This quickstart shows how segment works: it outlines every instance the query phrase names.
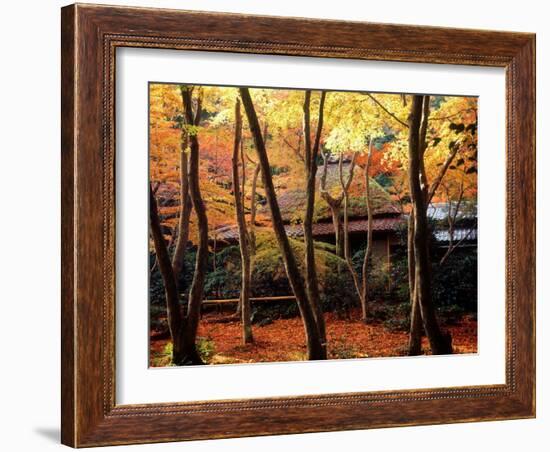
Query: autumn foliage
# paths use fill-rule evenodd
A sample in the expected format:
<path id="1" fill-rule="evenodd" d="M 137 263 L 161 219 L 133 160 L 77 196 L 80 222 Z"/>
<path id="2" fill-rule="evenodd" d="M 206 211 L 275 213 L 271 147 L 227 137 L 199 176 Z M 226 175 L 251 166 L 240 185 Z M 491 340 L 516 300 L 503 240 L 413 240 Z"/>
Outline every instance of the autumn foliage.
<path id="1" fill-rule="evenodd" d="M 455 266 L 476 265 L 477 221 L 477 98 L 465 97 L 276 89 L 255 89 L 150 83 L 149 134 L 150 183 L 153 202 L 158 208 L 158 229 L 162 240 L 150 240 L 151 366 L 172 365 L 174 334 L 197 324 L 192 340 L 203 363 L 229 363 L 408 355 L 409 336 L 421 335 L 420 353 L 437 352 L 433 330 L 452 338 L 452 353 L 469 353 L 477 350 L 476 302 L 461 294 L 475 291 L 476 281 L 451 279 Z M 174 265 L 178 240 L 181 265 L 166 270 L 166 261 L 159 261 L 164 249 Z M 202 237 L 207 245 L 206 271 L 196 263 Z M 170 315 L 168 286 L 176 286 L 177 310 Z M 196 313 L 190 299 L 190 288 L 206 300 Z M 428 249 L 424 263 L 414 252 L 414 244 Z M 416 286 L 431 289 L 420 295 L 410 277 L 416 270 Z M 289 296 L 285 303 L 270 303 L 269 297 Z M 411 182 L 411 167 L 418 171 L 418 187 Z M 182 220 L 184 202 L 189 202 L 190 217 Z M 414 326 L 415 300 L 419 300 L 418 323 Z M 201 222 L 197 214 L 202 201 L 205 211 Z M 319 354 L 311 354 L 317 340 L 321 346 Z M 249 325 L 247 337 L 243 344 L 243 325 Z M 244 297 L 241 282 L 246 284 L 248 296 Z M 192 164 L 193 155 L 199 159 L 195 169 Z"/>

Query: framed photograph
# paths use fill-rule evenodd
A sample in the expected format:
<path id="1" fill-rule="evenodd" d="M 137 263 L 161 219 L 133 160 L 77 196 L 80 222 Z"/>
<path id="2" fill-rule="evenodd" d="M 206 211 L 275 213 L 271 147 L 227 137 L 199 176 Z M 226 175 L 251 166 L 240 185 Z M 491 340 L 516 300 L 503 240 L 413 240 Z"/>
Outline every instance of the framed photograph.
<path id="1" fill-rule="evenodd" d="M 535 38 L 534 34 L 76 4 L 62 8 L 62 443 L 79 447 L 524 418 L 535 417 Z"/>

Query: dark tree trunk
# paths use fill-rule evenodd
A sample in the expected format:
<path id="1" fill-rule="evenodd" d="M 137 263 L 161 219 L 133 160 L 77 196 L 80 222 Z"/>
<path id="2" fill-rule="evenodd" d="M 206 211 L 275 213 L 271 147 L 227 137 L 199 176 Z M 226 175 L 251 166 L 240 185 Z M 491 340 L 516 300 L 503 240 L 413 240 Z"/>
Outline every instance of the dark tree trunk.
<path id="1" fill-rule="evenodd" d="M 423 331 L 420 304 L 418 300 L 418 293 L 414 289 L 414 279 L 415 275 L 414 264 L 414 215 L 411 211 L 408 227 L 408 252 L 411 253 L 412 258 L 409 262 L 409 276 L 411 307 L 411 318 L 409 344 L 409 356 L 413 356 L 421 354 L 422 348 L 421 344 Z M 427 200 L 428 192 L 428 181 L 424 161 L 424 155 L 427 147 L 426 138 L 428 125 L 430 96 L 423 96 L 422 111 L 422 115 L 419 132 L 419 151 L 420 155 L 419 162 L 419 175 L 422 193 L 425 200 Z M 428 202 L 426 201 L 425 207 L 427 208 Z M 412 272 L 412 280 L 410 277 Z"/>
<path id="2" fill-rule="evenodd" d="M 173 364 L 180 365 L 184 363 L 178 361 L 177 357 L 185 354 L 181 336 L 185 326 L 185 320 L 180 309 L 179 298 L 176 280 L 170 259 L 167 247 L 161 228 L 156 199 L 151 187 L 149 187 L 149 206 L 150 230 L 153 241 L 160 273 L 164 283 L 167 311 L 167 316 L 169 329 L 173 343 Z"/>
<path id="3" fill-rule="evenodd" d="M 203 364 L 202 360 L 196 350 L 196 337 L 200 315 L 201 304 L 204 296 L 204 285 L 208 260 L 208 221 L 205 206 L 201 195 L 199 169 L 199 142 L 196 132 L 189 133 L 190 154 L 189 159 L 189 188 L 191 200 L 197 217 L 199 236 L 194 275 L 189 294 L 187 313 L 187 324 L 184 332 L 183 339 L 185 350 L 185 355 L 177 358 L 187 364 Z M 186 123 L 190 126 L 198 126 L 201 114 L 201 92 L 197 97 L 195 113 L 193 107 L 191 90 L 185 86 L 181 86 L 181 92 L 183 100 Z"/>
<path id="4" fill-rule="evenodd" d="M 428 243 L 429 233 L 426 212 L 426 198 L 421 185 L 421 166 L 420 162 L 423 149 L 420 139 L 421 134 L 420 129 L 422 116 L 423 96 L 414 95 L 409 120 L 409 178 L 411 198 L 414 216 L 414 231 L 415 281 L 414 291 L 417 295 L 423 322 L 433 354 L 447 354 L 452 353 L 451 337 L 447 334 L 443 334 L 438 323 L 432 298 L 431 275 L 428 251 Z"/>
<path id="5" fill-rule="evenodd" d="M 413 356 L 420 355 L 422 350 L 421 347 L 422 335 L 423 331 L 422 320 L 417 294 L 415 290 L 415 266 L 414 243 L 414 215 L 411 210 L 408 221 L 407 247 L 408 257 L 408 271 L 410 302 L 411 307 L 410 332 L 408 350 L 409 356 Z"/>
<path id="6" fill-rule="evenodd" d="M 422 117 L 419 128 L 419 151 L 420 155 L 419 164 L 419 177 L 421 190 L 425 201 L 424 208 L 426 209 L 441 184 L 446 173 L 458 151 L 459 147 L 455 145 L 449 153 L 438 174 L 431 185 L 427 179 L 424 164 L 424 156 L 427 146 L 426 136 L 428 127 L 429 109 L 430 96 L 423 96 L 422 105 Z M 423 332 L 422 316 L 420 304 L 418 299 L 419 295 L 418 291 L 415 291 L 414 238 L 414 211 L 410 211 L 408 237 L 409 276 L 411 307 L 411 320 L 409 344 L 409 355 L 417 355 L 421 353 L 421 344 Z M 428 260 L 431 261 L 429 253 L 428 238 L 426 251 L 428 254 Z"/>
<path id="7" fill-rule="evenodd" d="M 326 330 L 323 310 L 321 304 L 319 288 L 315 263 L 315 253 L 313 236 L 312 232 L 316 185 L 317 159 L 318 155 L 323 124 L 324 104 L 326 95 L 325 91 L 321 92 L 317 129 L 315 137 L 314 143 L 311 142 L 311 120 L 310 113 L 311 91 L 306 89 L 303 107 L 304 150 L 305 160 L 304 158 L 306 177 L 306 208 L 303 225 L 305 249 L 305 274 L 306 288 L 310 302 L 312 306 L 324 351 L 326 357 Z"/>
<path id="8" fill-rule="evenodd" d="M 326 357 L 313 311 L 311 307 L 297 263 L 288 239 L 277 200 L 270 169 L 270 165 L 255 109 L 247 88 L 240 88 L 240 93 L 247 117 L 251 133 L 253 137 L 260 167 L 267 201 L 270 209 L 274 231 L 280 248 L 288 279 L 295 295 L 304 325 L 306 337 L 308 356 L 310 360 L 326 359 Z"/>
<path id="9" fill-rule="evenodd" d="M 180 208 L 178 224 L 178 236 L 172 260 L 172 265 L 177 282 L 179 281 L 184 268 L 185 254 L 189 237 L 189 226 L 192 207 L 192 203 L 189 194 L 188 163 L 188 156 L 186 152 L 188 144 L 187 132 L 182 130 L 182 141 L 180 153 Z M 184 288 L 178 285 L 179 292 L 182 293 Z"/>
<path id="10" fill-rule="evenodd" d="M 257 183 L 260 172 L 260 165 L 256 164 L 254 171 L 252 182 L 251 193 L 250 219 L 250 226 L 249 230 L 250 242 L 251 254 L 255 256 L 256 248 L 256 238 L 255 227 L 257 207 L 256 199 L 257 187 Z"/>
<path id="11" fill-rule="evenodd" d="M 422 115 L 419 132 L 419 151 L 420 155 L 419 164 L 419 172 L 421 188 L 425 200 L 427 200 L 428 190 L 428 181 L 425 168 L 424 157 L 427 146 L 426 136 L 427 136 L 430 108 L 429 106 L 430 102 L 430 95 L 424 95 L 422 103 Z M 426 201 L 426 207 L 430 202 Z"/>
<path id="12" fill-rule="evenodd" d="M 235 107 L 235 136 L 233 153 L 232 158 L 232 179 L 235 204 L 236 217 L 238 228 L 242 270 L 241 277 L 240 311 L 242 323 L 243 342 L 246 344 L 253 342 L 251 322 L 250 303 L 251 265 L 250 258 L 250 238 L 247 229 L 243 202 L 245 193 L 241 193 L 239 171 L 238 167 L 239 151 L 241 149 L 242 127 L 242 121 L 240 107 L 240 101 L 237 99 Z M 243 179 L 244 181 L 245 163 L 243 158 Z"/>

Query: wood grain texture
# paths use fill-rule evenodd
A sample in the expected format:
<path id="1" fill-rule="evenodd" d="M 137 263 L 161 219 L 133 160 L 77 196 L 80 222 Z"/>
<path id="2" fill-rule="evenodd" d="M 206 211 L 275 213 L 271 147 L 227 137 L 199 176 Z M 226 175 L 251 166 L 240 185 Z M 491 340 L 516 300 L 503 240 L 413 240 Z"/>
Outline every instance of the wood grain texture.
<path id="1" fill-rule="evenodd" d="M 535 108 L 535 38 L 533 34 L 240 15 L 76 4 L 62 9 L 62 420 L 62 442 L 73 447 L 322 431 L 534 417 L 535 411 Z M 345 58 L 505 67 L 507 75 L 507 168 L 506 381 L 504 385 L 205 402 L 116 406 L 114 344 L 115 274 L 114 73 L 116 48 L 124 46 Z"/>
<path id="2" fill-rule="evenodd" d="M 74 288 L 74 258 L 73 254 L 75 249 L 74 232 L 74 173 L 73 169 L 74 153 L 75 106 L 74 101 L 75 65 L 74 52 L 75 46 L 74 33 L 74 8 L 62 9 L 62 26 L 61 33 L 62 49 L 61 54 L 62 90 L 61 108 L 62 112 L 61 155 L 61 226 L 62 244 L 61 300 L 62 304 L 61 335 L 62 348 L 61 353 L 61 379 L 63 424 L 61 441 L 65 444 L 75 444 L 74 422 L 75 418 L 75 403 L 76 389 L 74 383 L 75 370 L 74 361 L 75 328 L 74 327 L 75 303 Z"/>

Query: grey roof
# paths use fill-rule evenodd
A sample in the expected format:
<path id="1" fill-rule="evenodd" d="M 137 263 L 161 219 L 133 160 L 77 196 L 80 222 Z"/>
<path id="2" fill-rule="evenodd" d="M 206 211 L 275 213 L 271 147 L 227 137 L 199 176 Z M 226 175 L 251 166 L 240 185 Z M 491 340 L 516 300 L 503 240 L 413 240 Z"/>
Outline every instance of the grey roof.
<path id="1" fill-rule="evenodd" d="M 473 227 L 474 228 L 458 228 L 453 231 L 453 242 L 455 243 L 462 240 L 465 242 L 477 241 L 477 228 Z M 450 234 L 448 230 L 434 230 L 434 236 L 437 242 L 449 242 Z"/>
<path id="2" fill-rule="evenodd" d="M 453 201 L 451 203 L 451 210 L 448 203 L 431 203 L 427 209 L 427 216 L 432 219 L 438 221 L 447 219 L 450 209 L 452 214 L 454 214 L 456 208 L 457 202 Z M 477 219 L 477 203 L 470 201 L 462 201 L 456 218 L 457 220 Z"/>

